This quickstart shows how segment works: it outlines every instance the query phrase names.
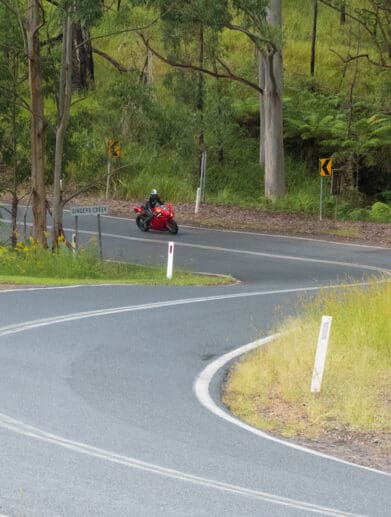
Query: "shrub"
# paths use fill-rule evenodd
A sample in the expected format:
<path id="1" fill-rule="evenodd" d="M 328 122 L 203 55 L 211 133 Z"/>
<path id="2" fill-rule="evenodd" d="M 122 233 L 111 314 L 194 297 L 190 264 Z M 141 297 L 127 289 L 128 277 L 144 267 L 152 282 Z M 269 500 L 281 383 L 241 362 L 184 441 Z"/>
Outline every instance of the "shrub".
<path id="1" fill-rule="evenodd" d="M 362 208 L 352 209 L 348 214 L 346 214 L 347 219 L 353 221 L 368 221 L 370 213 L 368 209 Z"/>
<path id="2" fill-rule="evenodd" d="M 390 205 L 391 205 L 391 190 L 386 190 L 382 192 L 381 193 L 379 196 L 379 200 Z"/>
<path id="3" fill-rule="evenodd" d="M 371 209 L 369 213 L 369 218 L 370 220 L 375 222 L 384 223 L 391 222 L 391 207 L 388 205 L 384 203 L 380 202 L 377 202 L 373 204 Z"/>

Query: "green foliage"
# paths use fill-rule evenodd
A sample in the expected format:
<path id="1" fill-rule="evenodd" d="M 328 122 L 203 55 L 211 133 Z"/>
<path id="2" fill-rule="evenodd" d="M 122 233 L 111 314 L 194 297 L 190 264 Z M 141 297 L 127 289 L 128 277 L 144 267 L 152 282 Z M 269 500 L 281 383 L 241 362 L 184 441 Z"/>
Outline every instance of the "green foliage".
<path id="1" fill-rule="evenodd" d="M 346 214 L 346 218 L 349 220 L 354 221 L 365 221 L 369 220 L 369 210 L 364 208 L 357 208 L 350 211 Z"/>
<path id="2" fill-rule="evenodd" d="M 242 33 L 222 28 L 231 22 L 266 38 L 280 38 L 279 34 L 269 33 L 265 24 L 266 1 L 260 0 L 226 2 L 201 0 L 170 2 L 163 0 L 122 2 L 120 10 L 114 5 L 103 11 L 103 2 L 76 0 L 75 22 L 92 29 L 93 46 L 107 54 L 129 71 L 121 74 L 103 57 L 94 54 L 95 88 L 83 93 L 75 92 L 64 152 L 64 180 L 78 185 L 104 175 L 107 167 L 107 140 L 114 137 L 121 142 L 121 157 L 112 162 L 114 194 L 118 196 L 143 199 L 152 185 L 173 201 L 193 199 L 198 185 L 201 147 L 205 147 L 208 153 L 207 166 L 206 200 L 222 203 L 267 206 L 273 209 L 316 213 L 319 209 L 319 186 L 318 161 L 321 156 L 333 156 L 334 167 L 345 171 L 342 199 L 339 200 L 339 214 L 350 218 L 369 217 L 361 205 L 376 201 L 389 202 L 388 192 L 391 188 L 391 142 L 390 99 L 391 78 L 388 70 L 375 69 L 365 59 L 343 64 L 341 57 L 353 53 L 358 26 L 351 18 L 344 27 L 340 27 L 338 13 L 321 5 L 319 14 L 316 71 L 314 78 L 309 78 L 310 37 L 312 28 L 312 0 L 303 0 L 299 6 L 295 0 L 288 0 L 283 4 L 285 82 L 284 117 L 287 195 L 272 206 L 262 196 L 263 172 L 258 164 L 258 147 L 259 101 L 258 94 L 242 85 L 205 76 L 201 84 L 196 70 L 168 67 L 153 56 L 151 69 L 153 81 L 147 85 L 145 69 L 147 52 L 132 29 L 145 26 L 144 34 L 157 50 L 175 60 L 199 64 L 202 28 L 203 63 L 206 68 L 225 70 L 222 61 L 234 72 L 257 83 L 257 67 L 252 44 Z M 0 150 L 2 160 L 11 164 L 14 152 L 11 140 L 10 66 L 12 53 L 19 55 L 17 118 L 17 162 L 21 180 L 29 173 L 29 112 L 20 107 L 28 101 L 27 64 L 23 52 L 23 39 L 16 19 L 0 2 Z M 46 118 L 48 125 L 45 136 L 47 180 L 50 186 L 54 160 L 55 130 L 57 120 L 56 97 L 61 49 L 56 39 L 62 28 L 63 10 L 52 3 L 46 3 L 42 50 Z M 326 191 L 324 202 L 325 215 L 334 215 L 335 201 Z M 372 53 L 378 48 L 367 35 L 361 33 L 361 43 Z M 352 0 L 353 9 L 359 8 L 359 0 Z M 365 200 L 357 194 L 357 189 L 367 194 Z M 61 7 L 66 7 L 68 0 L 60 0 Z"/>
<path id="3" fill-rule="evenodd" d="M 373 204 L 369 213 L 369 219 L 372 221 L 382 223 L 387 223 L 391 222 L 391 207 L 388 205 L 384 203 L 380 202 L 377 202 Z"/>

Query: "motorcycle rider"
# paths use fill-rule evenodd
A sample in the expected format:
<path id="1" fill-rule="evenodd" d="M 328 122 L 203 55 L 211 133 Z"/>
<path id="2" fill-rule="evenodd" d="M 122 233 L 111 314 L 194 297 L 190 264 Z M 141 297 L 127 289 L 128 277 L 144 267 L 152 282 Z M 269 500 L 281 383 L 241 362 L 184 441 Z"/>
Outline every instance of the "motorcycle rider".
<path id="1" fill-rule="evenodd" d="M 154 216 L 153 209 L 158 205 L 160 206 L 164 204 L 162 200 L 160 198 L 158 194 L 156 189 L 152 189 L 149 197 L 145 205 L 146 212 L 148 216 L 145 220 L 145 224 L 149 224 L 152 219 Z"/>

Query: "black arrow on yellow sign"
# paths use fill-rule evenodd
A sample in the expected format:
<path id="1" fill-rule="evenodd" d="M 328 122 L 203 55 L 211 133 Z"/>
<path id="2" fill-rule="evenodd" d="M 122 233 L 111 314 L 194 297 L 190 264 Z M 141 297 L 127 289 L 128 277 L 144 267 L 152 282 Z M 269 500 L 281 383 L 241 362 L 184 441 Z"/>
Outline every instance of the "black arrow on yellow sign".
<path id="1" fill-rule="evenodd" d="M 119 157 L 120 155 L 120 145 L 118 141 L 113 139 L 109 139 L 108 144 L 108 156 L 111 157 Z"/>
<path id="2" fill-rule="evenodd" d="M 320 161 L 320 175 L 323 176 L 332 176 L 332 159 L 330 158 L 321 158 Z"/>

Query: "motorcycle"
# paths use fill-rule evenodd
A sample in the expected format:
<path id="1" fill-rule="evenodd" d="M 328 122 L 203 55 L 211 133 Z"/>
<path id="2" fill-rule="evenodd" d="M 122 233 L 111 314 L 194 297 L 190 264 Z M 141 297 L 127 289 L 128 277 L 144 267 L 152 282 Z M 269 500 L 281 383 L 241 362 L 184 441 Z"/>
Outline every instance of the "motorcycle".
<path id="1" fill-rule="evenodd" d="M 153 216 L 148 222 L 150 215 L 144 205 L 134 205 L 134 211 L 136 214 L 136 223 L 139 229 L 145 232 L 151 229 L 161 231 L 167 231 L 172 234 L 177 234 L 178 230 L 178 226 L 174 218 L 174 211 L 171 204 L 169 203 L 156 207 L 152 210 Z"/>

